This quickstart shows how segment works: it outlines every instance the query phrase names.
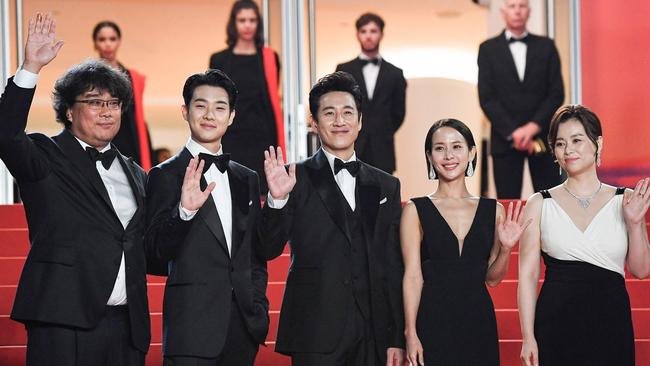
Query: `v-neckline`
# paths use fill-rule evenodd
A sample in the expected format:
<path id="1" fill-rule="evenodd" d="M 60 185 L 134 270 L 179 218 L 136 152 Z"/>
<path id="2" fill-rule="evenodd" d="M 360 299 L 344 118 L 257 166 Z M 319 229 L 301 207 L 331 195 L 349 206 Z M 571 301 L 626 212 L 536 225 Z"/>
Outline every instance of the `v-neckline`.
<path id="1" fill-rule="evenodd" d="M 433 207 L 435 211 L 440 217 L 451 234 L 456 240 L 456 244 L 459 260 L 465 252 L 465 242 L 472 232 L 475 225 L 478 214 L 483 198 L 479 197 L 479 201 L 473 216 L 472 222 L 462 241 L 462 248 L 461 245 L 461 241 L 451 227 L 446 219 L 442 213 L 437 207 L 431 198 L 427 197 L 429 201 Z"/>
<path id="2" fill-rule="evenodd" d="M 590 230 L 592 225 L 601 214 L 614 200 L 619 194 L 614 194 L 614 196 L 609 199 L 596 213 L 591 219 L 589 223 L 584 230 L 584 231 L 579 228 L 565 209 L 551 196 L 550 199 L 554 204 L 566 217 L 574 228 L 582 235 L 584 235 Z"/>

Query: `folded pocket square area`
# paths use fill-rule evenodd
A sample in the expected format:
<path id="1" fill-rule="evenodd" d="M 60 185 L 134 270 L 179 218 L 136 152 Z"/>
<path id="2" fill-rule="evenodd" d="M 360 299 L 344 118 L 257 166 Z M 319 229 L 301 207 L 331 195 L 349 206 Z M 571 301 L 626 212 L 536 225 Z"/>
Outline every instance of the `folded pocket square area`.
<path id="1" fill-rule="evenodd" d="M 385 197 L 380 200 L 379 204 L 383 204 L 387 202 L 387 198 Z"/>
<path id="2" fill-rule="evenodd" d="M 251 206 L 253 201 L 251 199 L 248 204 L 248 206 Z"/>

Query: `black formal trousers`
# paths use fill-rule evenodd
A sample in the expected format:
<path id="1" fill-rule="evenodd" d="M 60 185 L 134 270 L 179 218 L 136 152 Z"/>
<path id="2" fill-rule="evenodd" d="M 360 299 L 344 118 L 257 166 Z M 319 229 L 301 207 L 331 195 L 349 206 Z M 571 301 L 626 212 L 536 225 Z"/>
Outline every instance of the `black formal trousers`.
<path id="1" fill-rule="evenodd" d="M 351 302 L 348 312 L 348 318 L 345 324 L 344 331 L 337 347 L 330 353 L 299 352 L 291 354 L 292 366 L 383 366 L 377 355 L 378 352 L 372 329 L 372 324 L 364 316 L 356 303 Z M 380 350 L 385 353 L 385 350 Z"/>
<path id="2" fill-rule="evenodd" d="M 26 366 L 75 366 L 79 365 L 108 366 L 137 366 L 144 365 L 145 353 L 132 346 L 127 306 L 107 306 L 106 314 L 93 329 L 84 329 L 47 323 L 33 322 L 27 322 L 26 327 L 28 336 L 26 362 Z"/>
<path id="3" fill-rule="evenodd" d="M 380 63 L 380 69 L 378 74 L 372 99 L 369 98 L 362 70 L 363 65 L 359 57 L 336 66 L 336 71 L 344 71 L 350 73 L 356 80 L 362 93 L 363 100 L 361 109 L 363 126 L 355 143 L 355 150 L 359 159 L 392 175 L 396 168 L 394 136 L 404 121 L 406 104 L 406 91 L 407 83 L 402 70 L 384 59 Z"/>
<path id="4" fill-rule="evenodd" d="M 562 179 L 559 173 L 559 166 L 553 161 L 553 157 L 549 154 L 530 155 L 518 151 L 507 154 L 492 155 L 495 184 L 499 199 L 520 199 L 522 191 L 524 164 L 524 160 L 528 158 L 529 169 L 531 176 L 533 187 L 535 192 L 553 187 L 561 183 Z"/>
<path id="5" fill-rule="evenodd" d="M 219 355 L 214 358 L 210 358 L 186 356 L 176 356 L 164 357 L 163 366 L 252 366 L 258 351 L 258 343 L 251 336 L 247 328 L 243 317 L 238 309 L 235 298 L 231 307 L 229 324 L 225 343 Z"/>

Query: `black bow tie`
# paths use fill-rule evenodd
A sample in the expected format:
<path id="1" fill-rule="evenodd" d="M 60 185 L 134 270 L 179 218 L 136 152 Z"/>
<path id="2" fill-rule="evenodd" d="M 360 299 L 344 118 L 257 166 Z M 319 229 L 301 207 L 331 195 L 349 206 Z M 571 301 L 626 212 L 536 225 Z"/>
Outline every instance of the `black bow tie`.
<path id="1" fill-rule="evenodd" d="M 107 171 L 110 168 L 116 156 L 116 150 L 112 148 L 104 152 L 100 152 L 96 149 L 92 147 L 86 147 L 86 151 L 93 162 L 101 161 L 102 164 Z"/>
<path id="2" fill-rule="evenodd" d="M 335 158 L 334 163 L 334 170 L 335 176 L 342 169 L 347 169 L 350 174 L 354 177 L 356 177 L 358 173 L 360 166 L 360 165 L 359 161 L 355 161 L 345 162 L 345 163 L 341 160 L 337 158 Z"/>
<path id="3" fill-rule="evenodd" d="M 373 58 L 371 59 L 360 59 L 360 62 L 362 67 L 367 65 L 367 64 L 371 63 L 378 66 L 379 60 L 378 58 Z"/>
<path id="4" fill-rule="evenodd" d="M 525 36 L 520 38 L 516 38 L 513 36 L 509 38 L 508 42 L 509 44 L 511 43 L 518 42 L 527 43 L 529 39 L 529 36 L 527 35 Z"/>
<path id="5" fill-rule="evenodd" d="M 230 159 L 230 154 L 213 155 L 204 153 L 200 153 L 199 156 L 200 160 L 204 160 L 205 164 L 203 168 L 203 173 L 204 175 L 213 163 L 221 173 L 226 172 Z"/>

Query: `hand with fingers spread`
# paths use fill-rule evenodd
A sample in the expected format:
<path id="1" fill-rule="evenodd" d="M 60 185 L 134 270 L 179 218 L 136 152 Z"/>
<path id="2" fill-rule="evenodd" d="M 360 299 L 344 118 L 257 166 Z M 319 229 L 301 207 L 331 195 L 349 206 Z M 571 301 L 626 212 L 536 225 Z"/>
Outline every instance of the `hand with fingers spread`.
<path id="1" fill-rule="evenodd" d="M 645 217 L 649 207 L 650 207 L 650 178 L 646 178 L 639 181 L 632 192 L 626 190 L 624 194 L 623 205 L 623 214 L 625 221 L 628 225 L 637 225 L 645 222 Z"/>
<path id="2" fill-rule="evenodd" d="M 200 182 L 203 172 L 205 161 L 201 160 L 199 163 L 199 157 L 193 157 L 190 161 L 186 170 L 181 191 L 181 205 L 185 210 L 194 211 L 200 209 L 216 186 L 216 183 L 212 182 L 206 188 L 203 192 L 200 187 Z"/>
<path id="3" fill-rule="evenodd" d="M 30 18 L 28 29 L 28 34 L 25 49 L 25 61 L 23 67 L 26 70 L 37 74 L 42 68 L 54 59 L 63 45 L 63 41 L 60 40 L 55 42 L 56 28 L 56 22 L 52 17 L 51 13 L 47 13 L 44 17 L 41 13 L 37 13 L 34 18 Z"/>
<path id="4" fill-rule="evenodd" d="M 421 342 L 416 334 L 407 334 L 406 338 L 407 356 L 407 360 L 409 365 L 418 366 L 424 366 L 423 348 Z"/>
<path id="5" fill-rule="evenodd" d="M 267 183 L 271 197 L 279 200 L 286 199 L 296 183 L 296 168 L 295 164 L 291 164 L 288 173 L 285 167 L 285 163 L 283 157 L 282 151 L 280 147 L 274 149 L 271 145 L 268 150 L 264 152 L 265 159 L 264 164 L 264 170 L 266 177 Z"/>
<path id="6" fill-rule="evenodd" d="M 505 220 L 499 215 L 497 226 L 497 231 L 499 240 L 503 249 L 510 251 L 512 250 L 526 229 L 531 223 L 533 219 L 529 219 L 524 223 L 522 225 L 523 213 L 521 201 L 518 201 L 513 212 L 513 202 L 509 202 L 507 213 Z"/>

